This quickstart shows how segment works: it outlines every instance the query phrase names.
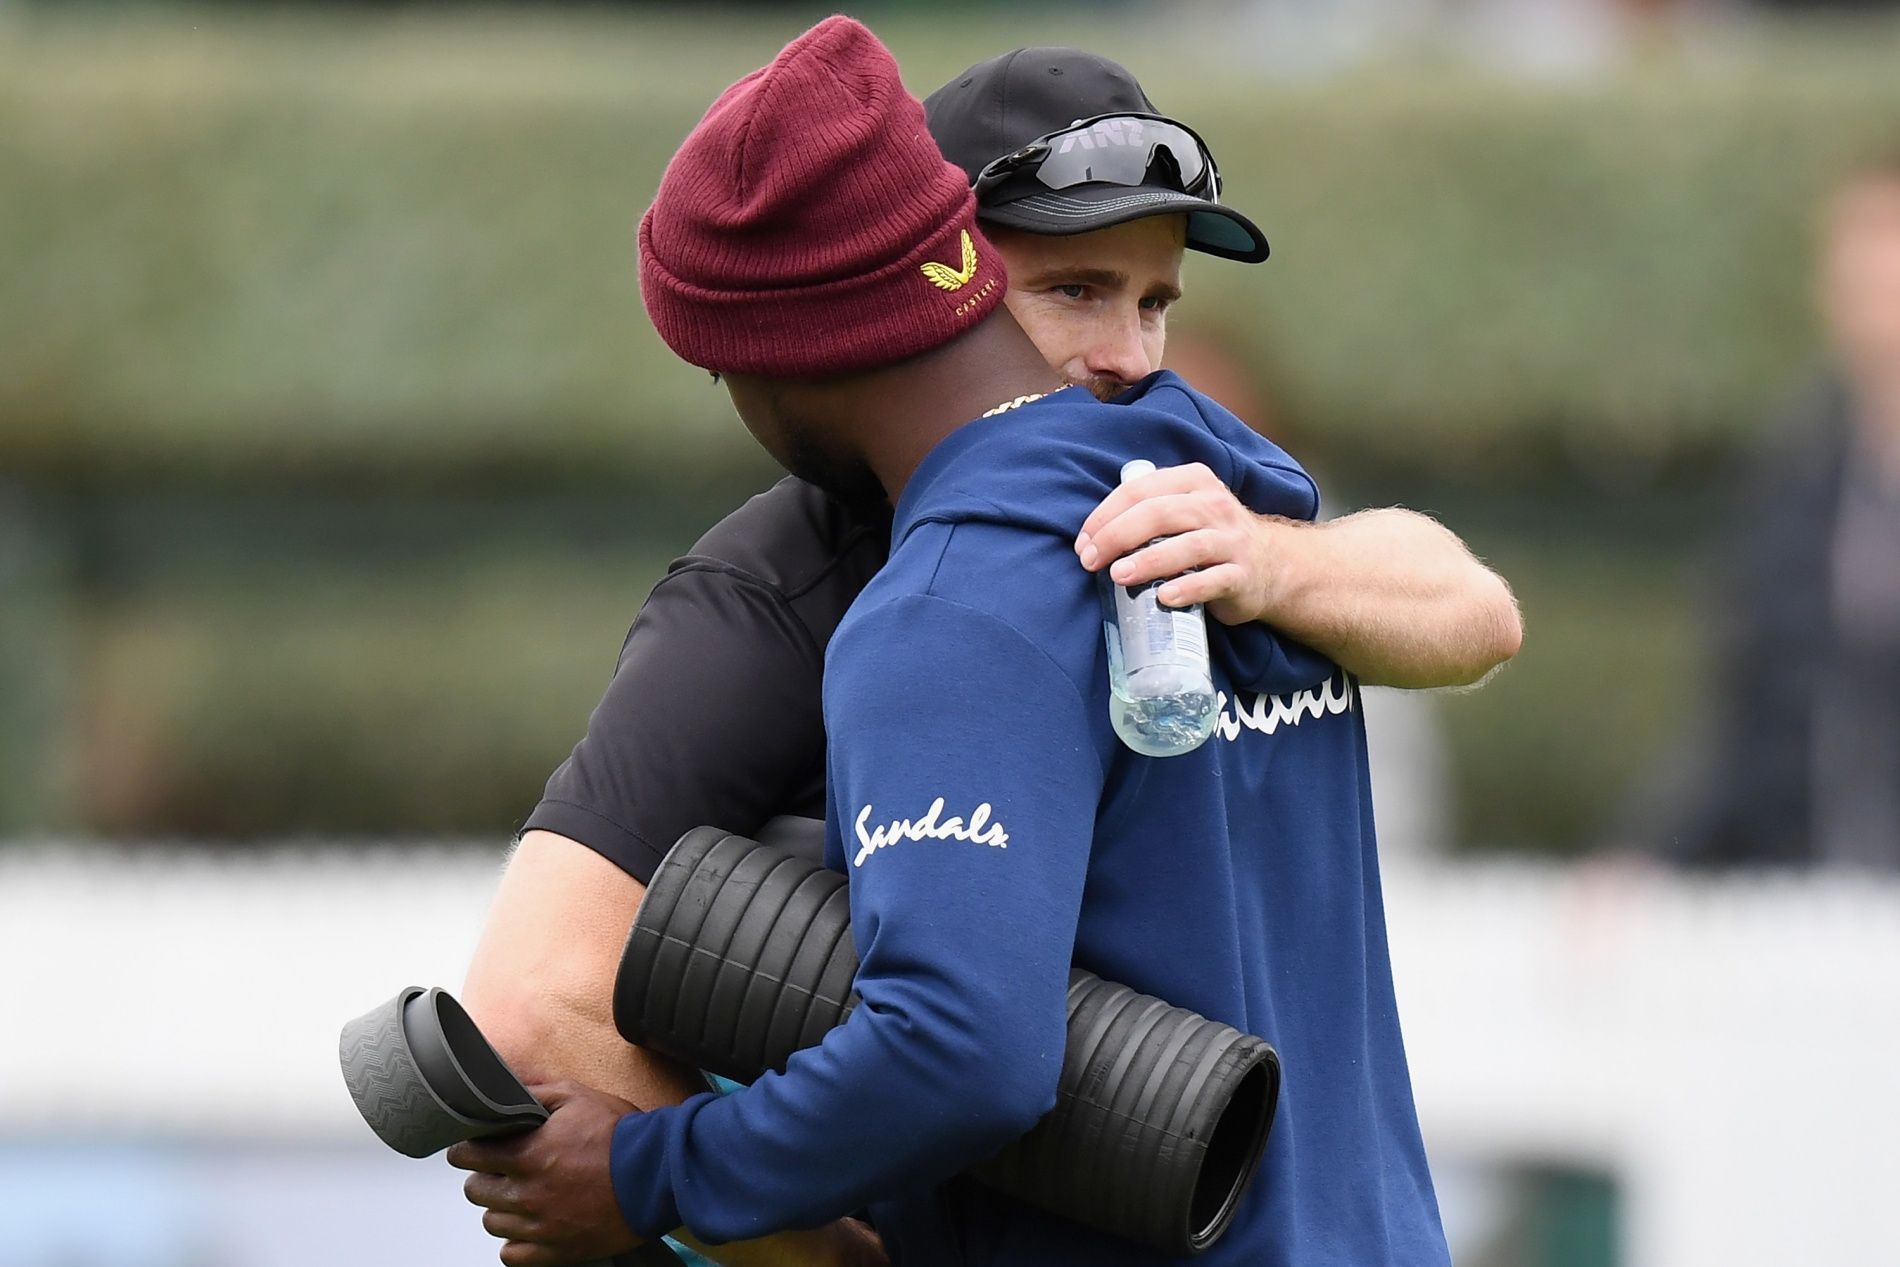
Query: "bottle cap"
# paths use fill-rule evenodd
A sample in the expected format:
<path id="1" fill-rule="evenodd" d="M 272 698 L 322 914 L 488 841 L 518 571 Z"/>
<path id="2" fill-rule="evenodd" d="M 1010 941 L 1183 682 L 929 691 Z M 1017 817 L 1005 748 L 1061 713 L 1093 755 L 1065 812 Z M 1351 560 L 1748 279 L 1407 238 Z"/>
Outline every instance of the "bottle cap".
<path id="1" fill-rule="evenodd" d="M 1120 482 L 1125 484 L 1137 478 L 1154 472 L 1157 468 L 1153 462 L 1143 459 L 1136 459 L 1125 463 L 1120 469 Z"/>

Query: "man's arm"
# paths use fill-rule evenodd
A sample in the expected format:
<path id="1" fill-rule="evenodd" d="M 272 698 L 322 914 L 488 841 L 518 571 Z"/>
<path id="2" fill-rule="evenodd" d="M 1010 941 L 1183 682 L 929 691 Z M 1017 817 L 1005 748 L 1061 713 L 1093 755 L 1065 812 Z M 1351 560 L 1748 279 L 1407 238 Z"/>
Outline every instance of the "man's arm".
<path id="1" fill-rule="evenodd" d="M 683 1223 L 715 1241 L 819 1223 L 883 1197 L 922 1191 L 1020 1137 L 1053 1105 L 1066 1037 L 1066 983 L 1104 768 L 1090 709 L 1065 673 L 1018 632 L 993 618 L 939 598 L 903 598 L 840 631 L 827 697 L 833 732 L 832 803 L 843 815 L 860 1007 L 820 1043 L 733 1096 L 696 1095 L 681 1105 L 635 1114 L 611 1097 L 565 1091 L 549 1122 L 517 1143 L 456 1145 L 451 1161 L 481 1171 L 495 1157 L 507 1167 L 495 1182 L 479 1174 L 468 1185 L 491 1229 L 511 1237 L 503 1261 L 526 1267 L 565 1261 L 576 1249 L 613 1253 L 631 1243 L 570 1236 L 576 1215 L 615 1198 L 632 1233 L 648 1237 Z M 602 1125 L 615 1122 L 607 1159 Z"/>
<path id="2" fill-rule="evenodd" d="M 576 1082 L 645 1108 L 674 1103 L 705 1087 L 694 1073 L 626 1044 L 611 1024 L 611 993 L 621 951 L 654 866 L 680 833 L 705 824 L 748 833 L 788 806 L 798 788 L 821 771 L 824 751 L 819 702 L 820 664 L 812 639 L 775 590 L 731 568 L 678 566 L 656 586 L 628 635 L 611 681 L 579 746 L 556 774 L 506 868 L 467 978 L 463 1002 L 503 1055 L 532 1084 Z M 756 1254 L 735 1246 L 720 1253 L 728 1264 L 842 1261 L 806 1253 L 823 1246 L 776 1244 Z M 513 1163 L 493 1154 L 484 1163 L 499 1168 Z M 610 1200 L 605 1212 L 626 1236 Z"/>
<path id="3" fill-rule="evenodd" d="M 1326 655 L 1367 684 L 1422 688 L 1471 684 L 1517 653 L 1522 637 L 1521 617 L 1507 583 L 1470 553 L 1456 535 L 1427 516 L 1400 508 L 1373 510 L 1318 524 L 1252 514 L 1204 464 L 1161 469 L 1116 489 L 1091 513 L 1076 541 L 1077 555 L 1092 572 L 1111 565 L 1115 581 L 1129 585 L 1170 576 L 1159 597 L 1173 606 L 1204 602 L 1215 617 L 1230 626 L 1257 620 Z"/>
<path id="4" fill-rule="evenodd" d="M 940 597 L 896 598 L 846 624 L 831 650 L 826 700 L 833 807 L 847 865 L 860 1006 L 816 1048 L 794 1054 L 783 1075 L 769 1073 L 742 1092 L 623 1118 L 613 1137 L 612 1182 L 636 1233 L 682 1224 L 715 1241 L 821 1222 L 880 1199 L 924 1190 L 1021 1137 L 1054 1103 L 1065 1041 L 1067 980 L 1104 770 L 1088 705 L 1065 671 L 1014 628 L 987 614 Z"/>
<path id="5" fill-rule="evenodd" d="M 571 1080 L 646 1109 L 675 1104 L 706 1087 L 694 1070 L 626 1042 L 615 1029 L 611 1013 L 612 988 L 622 948 L 646 886 L 589 848 L 548 831 L 526 832 L 509 862 L 467 977 L 461 1000 L 506 1061 L 531 1085 Z M 878 1262 L 875 1240 L 858 1225 L 846 1223 L 762 1241 L 726 1245 L 709 1254 L 730 1267 Z M 617 1223 L 620 1215 L 609 1202 L 604 1216 Z"/>
<path id="6" fill-rule="evenodd" d="M 621 1096 L 644 1108 L 676 1102 L 706 1088 L 698 1073 L 627 1043 L 614 1029 L 611 1005 L 613 985 L 622 949 L 646 887 L 590 848 L 548 831 L 526 832 L 509 860 L 463 987 L 462 1001 L 488 1038 L 526 1081 L 539 1084 L 567 1078 Z"/>

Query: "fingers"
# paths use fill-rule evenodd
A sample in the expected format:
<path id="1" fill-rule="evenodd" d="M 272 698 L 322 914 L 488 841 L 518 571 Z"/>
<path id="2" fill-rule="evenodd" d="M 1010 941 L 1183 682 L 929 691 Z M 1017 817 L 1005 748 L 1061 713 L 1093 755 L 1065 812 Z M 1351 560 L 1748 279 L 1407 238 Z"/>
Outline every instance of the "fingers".
<path id="1" fill-rule="evenodd" d="M 474 1173 L 463 1183 L 464 1198 L 471 1204 L 490 1209 L 516 1213 L 525 1212 L 525 1207 L 517 1182 L 511 1178 L 494 1174 Z"/>
<path id="2" fill-rule="evenodd" d="M 1240 544 L 1228 534 L 1214 530 L 1200 530 L 1172 536 L 1124 557 L 1112 565 L 1109 575 L 1117 584 L 1135 586 L 1176 577 L 1192 569 L 1212 567 L 1236 561 L 1240 552 Z"/>
<path id="3" fill-rule="evenodd" d="M 464 1195 L 471 1203 L 485 1208 L 481 1221 L 487 1234 L 505 1242 L 499 1253 L 500 1261 L 513 1267 L 553 1267 L 563 1256 L 544 1242 L 549 1231 L 540 1218 L 528 1212 L 515 1180 L 500 1175 L 475 1173 L 464 1182 Z"/>
<path id="4" fill-rule="evenodd" d="M 563 1257 L 559 1252 L 546 1246 L 524 1241 L 510 1241 L 502 1246 L 499 1257 L 505 1267 L 556 1267 Z"/>
<path id="5" fill-rule="evenodd" d="M 1211 612 L 1225 624 L 1245 623 L 1245 615 L 1235 616 L 1223 605 L 1223 601 L 1243 595 L 1246 576 L 1239 564 L 1227 563 L 1179 577 L 1164 584 L 1156 594 L 1162 605 L 1169 607 L 1188 607 L 1198 603 L 1208 605 Z"/>
<path id="6" fill-rule="evenodd" d="M 520 1173 L 521 1165 L 519 1140 L 473 1140 L 460 1142 L 450 1147 L 444 1155 L 448 1164 L 457 1169 L 499 1175 Z"/>
<path id="7" fill-rule="evenodd" d="M 552 1082 L 536 1084 L 530 1084 L 527 1088 L 532 1096 L 546 1108 L 552 1111 L 562 1106 L 582 1091 L 580 1085 L 568 1080 L 560 1080 Z"/>
<path id="8" fill-rule="evenodd" d="M 1246 513 L 1224 488 L 1161 494 L 1137 502 L 1105 524 L 1077 550 L 1086 567 L 1094 568 L 1139 549 L 1157 538 L 1208 529 L 1236 529 Z"/>
<path id="9" fill-rule="evenodd" d="M 506 1241 L 525 1241 L 534 1239 L 541 1234 L 542 1226 L 539 1221 L 529 1216 L 511 1211 L 489 1210 L 482 1216 L 482 1227 L 493 1237 Z"/>
<path id="10" fill-rule="evenodd" d="M 1115 488 L 1098 505 L 1084 522 L 1079 535 L 1083 537 L 1095 537 L 1112 520 L 1144 500 L 1158 496 L 1183 493 L 1216 485 L 1212 472 L 1202 464 L 1195 463 L 1182 466 L 1163 468 Z"/>
<path id="11" fill-rule="evenodd" d="M 1081 528 L 1076 544 L 1077 553 L 1083 556 L 1084 566 L 1093 571 L 1097 564 L 1088 557 L 1087 546 L 1097 544 L 1099 560 L 1108 560 L 1140 543 L 1132 540 L 1115 553 L 1102 549 L 1095 541 L 1109 525 L 1130 509 L 1149 499 L 1201 490 L 1225 490 L 1208 467 L 1198 462 L 1181 466 L 1163 468 L 1114 489 L 1090 514 Z"/>

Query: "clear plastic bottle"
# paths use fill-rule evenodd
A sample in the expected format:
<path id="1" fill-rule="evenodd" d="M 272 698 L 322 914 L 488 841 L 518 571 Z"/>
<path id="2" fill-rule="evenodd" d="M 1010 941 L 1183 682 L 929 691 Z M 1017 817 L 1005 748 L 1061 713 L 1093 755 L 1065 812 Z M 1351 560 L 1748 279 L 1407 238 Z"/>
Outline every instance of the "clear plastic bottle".
<path id="1" fill-rule="evenodd" d="M 1109 672 L 1111 722 L 1118 736 L 1133 752 L 1160 757 L 1182 755 L 1199 747 L 1213 733 L 1216 717 L 1216 698 L 1210 674 L 1205 616 L 1200 604 L 1178 609 L 1161 606 L 1157 595 L 1164 579 L 1133 587 L 1115 584 L 1105 568 L 1099 575 Z M 1151 462 L 1136 460 L 1122 466 L 1121 483 L 1156 470 Z"/>

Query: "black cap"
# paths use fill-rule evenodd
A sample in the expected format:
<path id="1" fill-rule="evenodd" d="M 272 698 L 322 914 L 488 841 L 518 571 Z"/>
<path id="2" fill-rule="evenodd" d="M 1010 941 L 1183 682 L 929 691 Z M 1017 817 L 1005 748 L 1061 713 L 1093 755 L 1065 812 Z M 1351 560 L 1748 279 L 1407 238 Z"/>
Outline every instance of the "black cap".
<path id="1" fill-rule="evenodd" d="M 1021 48 L 974 65 L 924 100 L 928 126 L 945 157 L 963 169 L 972 183 L 985 166 L 1039 138 L 1082 120 L 1113 113 L 1160 114 L 1130 72 L 1112 60 L 1073 48 Z M 1139 186 L 1099 183 L 1000 194 L 1008 201 L 979 201 L 978 216 L 983 220 L 1040 234 L 1074 235 L 1157 214 L 1186 214 L 1188 248 L 1243 262 L 1260 262 L 1268 257 L 1268 243 L 1261 232 L 1244 214 L 1159 181 Z"/>

